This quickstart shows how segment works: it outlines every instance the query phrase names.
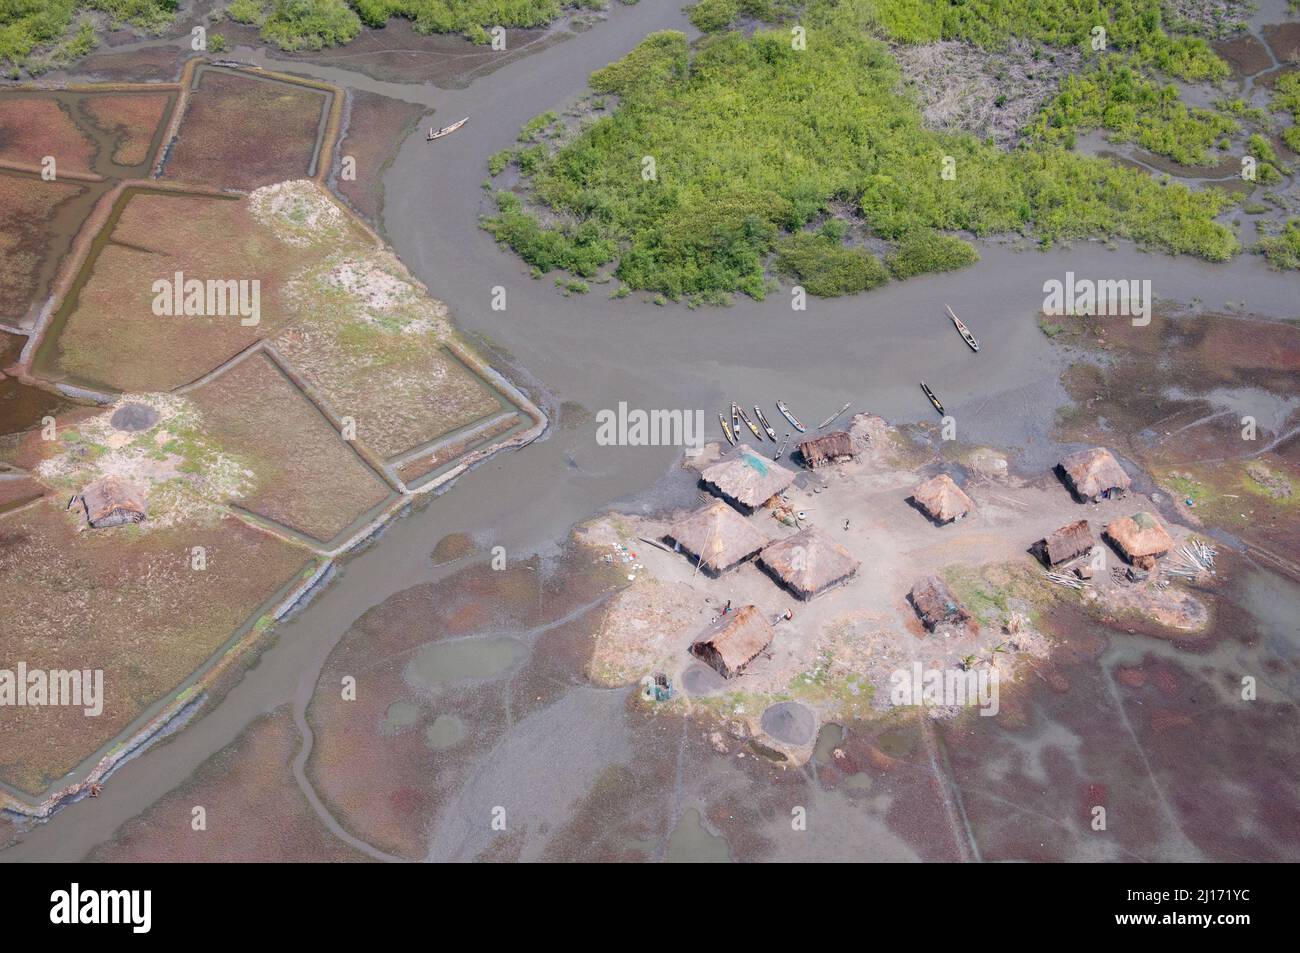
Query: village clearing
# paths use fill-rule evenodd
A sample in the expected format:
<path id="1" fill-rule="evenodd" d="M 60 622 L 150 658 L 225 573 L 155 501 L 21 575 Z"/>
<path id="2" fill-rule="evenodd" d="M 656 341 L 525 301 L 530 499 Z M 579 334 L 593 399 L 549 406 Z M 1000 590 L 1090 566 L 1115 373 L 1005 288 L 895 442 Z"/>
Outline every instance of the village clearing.
<path id="1" fill-rule="evenodd" d="M 658 520 L 614 513 L 582 525 L 576 535 L 601 560 L 627 569 L 628 586 L 618 594 L 595 637 L 588 675 L 599 685 L 630 685 L 661 672 L 667 675 L 687 710 L 711 713 L 799 764 L 811 755 L 813 735 L 794 745 L 763 731 L 764 714 L 774 705 L 795 701 L 815 714 L 818 725 L 879 714 L 891 708 L 891 676 L 918 663 L 926 670 L 969 671 L 995 667 L 1004 692 L 1051 649 L 1035 623 L 1043 609 L 1056 599 L 1078 600 L 1100 615 L 1135 615 L 1158 622 L 1175 638 L 1194 637 L 1208 625 L 1207 609 L 1192 594 L 1153 575 L 1142 583 L 1128 581 L 1120 556 L 1100 539 L 1102 526 L 1154 505 L 1136 493 L 1098 503 L 1079 503 L 1053 473 L 1029 482 L 996 470 L 967 469 L 962 487 L 976 505 L 966 517 L 940 526 L 910 502 L 912 493 L 936 468 L 914 469 L 899 433 L 879 417 L 860 413 L 849 428 L 861 452 L 856 460 L 801 472 L 791 488 L 743 519 L 772 543 L 813 528 L 862 563 L 857 573 L 808 600 L 799 598 L 751 558 L 715 576 L 686 554 L 655 545 L 688 510 Z M 688 652 L 699 634 L 730 611 L 751 605 L 773 624 L 774 639 L 738 676 L 725 679 Z M 1055 529 L 1085 517 L 1099 540 L 1088 563 L 1104 567 L 1076 589 L 1055 585 L 1029 548 Z M 927 633 L 907 597 L 913 586 L 929 574 L 939 575 L 973 618 L 964 625 L 943 624 Z M 723 450 L 713 443 L 691 466 L 706 468 Z M 960 707 L 931 708 L 939 718 L 957 715 Z M 1186 532 L 1171 525 L 1179 543 Z"/>

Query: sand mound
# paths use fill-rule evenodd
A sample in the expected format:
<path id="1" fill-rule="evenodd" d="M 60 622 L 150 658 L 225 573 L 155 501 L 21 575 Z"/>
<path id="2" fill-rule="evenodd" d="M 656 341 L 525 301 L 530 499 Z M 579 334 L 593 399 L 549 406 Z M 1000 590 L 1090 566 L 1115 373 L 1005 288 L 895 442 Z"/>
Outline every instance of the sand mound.
<path id="1" fill-rule="evenodd" d="M 272 229 L 280 240 L 288 244 L 303 247 L 321 243 L 336 236 L 345 223 L 344 215 L 324 191 L 311 180 L 302 179 L 278 183 L 257 189 L 249 195 L 249 209 L 259 223 Z"/>

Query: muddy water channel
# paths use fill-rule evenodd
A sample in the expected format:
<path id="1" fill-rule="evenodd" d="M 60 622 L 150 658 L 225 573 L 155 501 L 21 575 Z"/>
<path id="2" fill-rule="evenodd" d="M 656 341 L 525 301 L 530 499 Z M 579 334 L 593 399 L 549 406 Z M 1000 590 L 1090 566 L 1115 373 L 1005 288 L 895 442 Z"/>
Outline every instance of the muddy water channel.
<path id="1" fill-rule="evenodd" d="M 791 310 L 788 290 L 720 309 L 609 300 L 602 287 L 567 298 L 479 229 L 487 155 L 512 144 L 524 121 L 576 99 L 589 73 L 622 55 L 654 29 L 690 29 L 676 2 L 642 0 L 582 33 L 567 35 L 457 89 L 380 81 L 342 67 L 293 62 L 294 72 L 435 108 L 436 122 L 472 117 L 463 131 L 431 145 L 416 131 L 385 174 L 385 231 L 406 264 L 552 416 L 545 439 L 492 460 L 400 520 L 340 568 L 326 590 L 279 629 L 255 666 L 190 724 L 121 766 L 98 799 L 78 802 L 24 833 L 0 860 L 79 859 L 180 785 L 263 714 L 289 702 L 306 739 L 294 775 L 331 831 L 378 859 L 577 858 L 684 860 L 1278 859 L 1296 847 L 1300 771 L 1294 707 L 1299 693 L 1296 584 L 1241 559 L 1224 561 L 1236 588 L 1221 595 L 1215 632 L 1190 646 L 1116 632 L 1064 614 L 1052 623 L 1064 645 L 1047 676 L 1004 700 L 1004 716 L 937 726 L 914 719 L 837 727 L 805 767 L 785 768 L 759 756 L 720 755 L 696 726 L 639 710 L 631 689 L 595 690 L 581 676 L 584 624 L 603 592 L 572 559 L 565 542 L 572 525 L 611 506 L 647 512 L 685 503 L 673 447 L 597 447 L 591 415 L 603 408 L 704 409 L 708 421 L 731 400 L 768 407 L 778 398 L 815 423 L 849 401 L 899 424 L 935 419 L 917 384 L 927 380 L 955 418 L 962 442 L 1003 447 L 1022 471 L 1039 471 L 1059 458 L 1053 436 L 1069 354 L 1038 328 L 1044 281 L 1066 277 L 1150 279 L 1155 298 L 1296 321 L 1296 280 L 1247 255 L 1223 266 L 1089 243 L 1043 252 L 986 242 L 978 266 Z M 385 740 L 372 752 L 339 742 L 327 696 L 363 644 L 389 672 L 364 729 Z M 476 618 L 467 599 L 494 546 L 503 547 L 516 587 L 482 599 L 484 618 Z M 468 534 L 477 554 L 436 568 L 429 554 L 450 533 Z M 967 318 L 983 345 L 974 356 L 945 323 L 945 302 Z M 1246 673 L 1259 677 L 1259 699 L 1244 709 L 1235 688 Z M 1088 824 L 1095 804 L 1108 805 L 1112 833 L 1096 836 Z M 511 823 L 502 837 L 489 826 L 492 808 L 505 804 Z M 374 800 L 398 806 L 386 813 L 364 807 L 368 785 Z M 807 830 L 792 830 L 792 808 L 806 808 Z M 270 63 L 264 52 L 240 47 L 232 56 Z M 490 308 L 496 288 L 505 289 L 506 310 Z M 390 741 L 419 755 L 399 760 Z"/>

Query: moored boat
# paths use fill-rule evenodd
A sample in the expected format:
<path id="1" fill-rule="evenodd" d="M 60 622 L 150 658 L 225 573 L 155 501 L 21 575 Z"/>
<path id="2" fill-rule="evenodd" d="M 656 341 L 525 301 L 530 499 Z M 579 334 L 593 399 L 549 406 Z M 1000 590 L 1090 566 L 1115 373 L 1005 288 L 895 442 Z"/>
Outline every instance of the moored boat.
<path id="1" fill-rule="evenodd" d="M 755 415 L 771 441 L 776 442 L 777 439 L 775 430 L 771 426 L 758 404 L 754 406 Z"/>
<path id="2" fill-rule="evenodd" d="M 778 410 L 790 423 L 796 430 L 802 433 L 806 431 L 806 427 L 796 418 L 792 414 L 784 402 L 779 399 L 776 404 Z"/>
<path id="3" fill-rule="evenodd" d="M 744 410 L 743 407 L 738 407 L 738 409 L 741 419 L 755 436 L 755 438 L 761 442 L 762 438 L 762 434 L 759 429 Z"/>
<path id="4" fill-rule="evenodd" d="M 949 305 L 945 305 L 948 314 L 959 332 L 970 348 L 975 352 L 979 352 L 979 342 L 973 335 L 968 328 L 956 315 Z"/>
<path id="5" fill-rule="evenodd" d="M 924 381 L 920 381 L 920 386 L 927 397 L 936 410 L 942 415 L 946 416 L 946 412 L 942 404 L 928 385 Z"/>
<path id="6" fill-rule="evenodd" d="M 730 445 L 736 445 L 736 439 L 728 422 L 723 414 L 719 411 L 718 418 L 724 434 Z"/>

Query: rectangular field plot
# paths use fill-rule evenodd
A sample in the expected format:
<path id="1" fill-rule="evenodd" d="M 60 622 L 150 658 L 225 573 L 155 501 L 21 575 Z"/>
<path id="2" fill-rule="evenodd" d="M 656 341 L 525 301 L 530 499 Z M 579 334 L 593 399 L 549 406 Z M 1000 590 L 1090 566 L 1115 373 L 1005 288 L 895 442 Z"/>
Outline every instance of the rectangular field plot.
<path id="1" fill-rule="evenodd" d="M 193 184 L 249 190 L 271 183 L 312 176 L 323 115 L 330 98 L 326 92 L 273 79 L 206 67 L 198 69 L 188 105 L 163 173 L 166 179 Z"/>
<path id="2" fill-rule="evenodd" d="M 88 531 L 79 515 L 64 510 L 64 500 L 48 500 L 0 517 L 0 648 L 10 670 L 20 659 L 31 669 L 103 670 L 103 711 L 94 717 L 73 706 L 7 707 L 0 723 L 0 781 L 29 793 L 40 793 L 110 741 L 151 706 L 166 698 L 308 565 L 309 551 L 251 526 L 232 516 L 170 527 L 124 526 Z M 190 555 L 196 545 L 205 548 L 206 569 L 193 570 Z"/>
<path id="3" fill-rule="evenodd" d="M 191 396 L 202 415 L 205 429 L 212 439 L 254 473 L 255 489 L 237 503 L 244 509 L 324 543 L 332 540 L 389 498 L 390 487 L 359 457 L 323 415 L 264 354 L 254 354 L 192 392 Z"/>
<path id="4" fill-rule="evenodd" d="M 198 379 L 266 334 L 272 334 L 290 318 L 292 309 L 285 296 L 290 277 L 314 257 L 311 249 L 286 244 L 254 220 L 245 201 L 131 189 L 122 197 L 106 239 L 98 241 L 52 328 L 37 363 L 41 371 L 99 388 L 120 391 L 169 390 Z M 258 282 L 258 325 L 246 327 L 240 314 L 155 315 L 155 281 L 173 282 L 178 271 L 186 281 Z"/>
<path id="5" fill-rule="evenodd" d="M 105 150 L 109 162 L 124 171 L 143 166 L 150 160 L 156 140 L 160 137 L 160 129 L 176 96 L 175 92 L 123 92 L 87 94 L 80 101 L 80 110 L 91 123 L 111 140 Z"/>
<path id="6" fill-rule="evenodd" d="M 274 341 L 276 348 L 303 378 L 341 416 L 352 416 L 357 424 L 357 439 L 387 460 L 487 416 L 513 409 L 501 396 L 434 339 L 413 337 L 386 342 L 389 346 L 352 349 L 349 336 L 334 334 L 302 323 L 288 329 Z"/>
<path id="7" fill-rule="evenodd" d="M 85 174 L 92 173 L 98 146 L 88 132 L 80 128 L 75 118 L 74 103 L 70 97 L 38 92 L 0 93 L 0 160 L 40 168 L 45 157 L 54 157 L 56 172 Z"/>

